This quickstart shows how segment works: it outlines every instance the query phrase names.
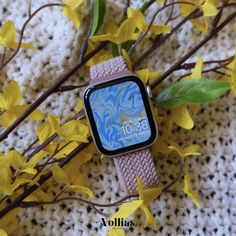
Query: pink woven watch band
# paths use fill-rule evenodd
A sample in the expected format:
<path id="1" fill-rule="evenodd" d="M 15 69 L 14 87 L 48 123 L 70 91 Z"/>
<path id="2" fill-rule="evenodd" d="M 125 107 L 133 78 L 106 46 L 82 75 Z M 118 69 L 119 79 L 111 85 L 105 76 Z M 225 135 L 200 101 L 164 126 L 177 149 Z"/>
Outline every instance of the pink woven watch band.
<path id="1" fill-rule="evenodd" d="M 144 187 L 146 188 L 154 186 L 158 183 L 157 171 L 153 160 L 151 156 L 151 148 L 147 148 L 140 151 L 137 151 L 119 156 L 113 158 L 116 168 L 120 184 L 123 190 L 129 193 L 133 193 L 137 191 L 137 186 L 136 177 L 139 176 L 143 179 L 144 183 Z M 105 80 L 111 75 L 128 70 L 124 58 L 121 56 L 109 60 L 102 63 L 94 66 L 90 68 L 90 75 L 91 79 L 90 84 L 101 82 Z"/>

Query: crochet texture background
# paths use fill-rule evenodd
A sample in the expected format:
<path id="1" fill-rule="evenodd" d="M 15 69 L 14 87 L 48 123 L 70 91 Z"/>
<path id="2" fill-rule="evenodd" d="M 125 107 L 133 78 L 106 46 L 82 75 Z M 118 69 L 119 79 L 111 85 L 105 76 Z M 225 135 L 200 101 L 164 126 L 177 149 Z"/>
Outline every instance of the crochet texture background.
<path id="1" fill-rule="evenodd" d="M 174 194 L 164 194 L 150 206 L 159 224 L 157 231 L 149 228 L 136 227 L 127 229 L 127 235 L 236 235 L 236 113 L 236 100 L 232 95 L 228 95 L 216 102 L 202 108 L 195 121 L 195 128 L 191 132 L 181 129 L 176 129 L 173 138 L 182 144 L 187 145 L 195 142 L 201 145 L 201 156 L 187 160 L 187 165 L 191 173 L 192 187 L 199 192 L 201 203 L 201 209 L 196 209 L 191 200 L 182 193 Z M 31 42 L 39 48 L 37 52 L 21 50 L 15 60 L 8 65 L 1 77 L 1 85 L 5 85 L 10 78 L 19 82 L 24 95 L 24 99 L 28 102 L 32 102 L 66 70 L 72 66 L 78 57 L 80 45 L 79 40 L 84 31 L 84 26 L 88 25 L 86 16 L 82 21 L 82 27 L 76 32 L 71 23 L 61 14 L 61 9 L 55 8 L 45 10 L 35 17 L 26 30 L 24 41 Z M 37 208 L 22 210 L 19 216 L 21 226 L 15 235 L 60 235 L 75 236 L 105 235 L 108 228 L 101 226 L 101 217 L 88 207 L 76 202 L 66 202 L 51 206 L 46 209 Z M 106 158 L 102 161 L 95 156 L 88 166 L 88 177 L 90 186 L 96 194 L 96 201 L 107 203 L 116 200 L 125 194 L 120 191 L 114 166 L 111 159 Z M 141 67 L 164 71 L 173 62 L 174 58 L 178 58 L 190 47 L 196 44 L 201 36 L 193 36 L 191 24 L 187 24 L 178 34 L 173 36 L 170 41 L 144 61 Z M 205 59 L 216 58 L 220 59 L 232 54 L 236 36 L 235 26 L 228 27 L 223 31 L 203 49 L 199 52 Z M 65 119 L 71 116 L 76 108 L 76 103 L 79 91 L 52 95 L 40 108 L 45 111 L 59 115 Z M 27 16 L 27 1 L 14 0 L 0 0 L 0 22 L 4 23 L 8 19 L 13 19 L 19 30 Z M 20 151 L 34 139 L 34 131 L 38 124 L 28 122 L 23 124 L 5 141 L 0 145 L 0 151 L 6 151 L 11 148 L 15 148 Z M 177 171 L 178 159 L 176 155 L 162 156 L 158 154 L 155 158 L 162 183 L 171 181 Z M 113 16 L 118 22 L 121 16 L 124 5 L 124 1 L 108 1 L 109 11 L 106 20 Z M 88 68 L 78 72 L 67 84 L 78 84 L 82 77 L 88 79 Z M 38 6 L 50 2 L 45 0 L 33 0 L 33 10 Z M 143 1 L 131 0 L 132 7 L 136 8 L 140 6 Z M 149 45 L 145 45 L 137 51 L 139 55 Z M 89 10 L 87 5 L 82 10 L 87 15 Z M 149 18 L 156 7 L 154 5 L 149 12 Z M 58 191 L 56 185 L 48 191 Z M 112 213 L 116 209 L 108 209 L 107 213 Z M 196 57 L 192 57 L 191 61 L 196 61 Z M 138 221 L 141 213 L 136 216 Z"/>

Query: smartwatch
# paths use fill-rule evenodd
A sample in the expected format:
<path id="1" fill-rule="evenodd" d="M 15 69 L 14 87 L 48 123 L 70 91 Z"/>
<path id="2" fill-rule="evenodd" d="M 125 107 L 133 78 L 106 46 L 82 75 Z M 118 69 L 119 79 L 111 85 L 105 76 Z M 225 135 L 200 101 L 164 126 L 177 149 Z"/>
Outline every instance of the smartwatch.
<path id="1" fill-rule="evenodd" d="M 83 100 L 85 113 L 88 120 L 94 142 L 98 150 L 103 154 L 111 157 L 114 161 L 119 181 L 122 188 L 125 192 L 132 193 L 137 192 L 137 184 L 136 177 L 140 176 L 144 183 L 144 187 L 147 188 L 157 185 L 158 181 L 157 172 L 154 161 L 151 156 L 151 149 L 150 147 L 157 137 L 157 130 L 150 103 L 147 88 L 144 84 L 141 79 L 128 70 L 124 58 L 120 56 L 94 66 L 90 67 L 90 84 L 83 93 Z"/>

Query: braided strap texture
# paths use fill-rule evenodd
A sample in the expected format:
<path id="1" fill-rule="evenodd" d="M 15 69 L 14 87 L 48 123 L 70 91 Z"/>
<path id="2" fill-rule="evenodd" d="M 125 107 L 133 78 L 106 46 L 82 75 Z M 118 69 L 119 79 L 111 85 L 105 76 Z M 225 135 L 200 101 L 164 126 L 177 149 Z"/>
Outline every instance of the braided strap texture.
<path id="1" fill-rule="evenodd" d="M 121 155 L 113 158 L 116 168 L 119 181 L 121 186 L 124 191 L 129 193 L 133 193 L 137 192 L 137 184 L 136 177 L 139 176 L 141 177 L 144 183 L 144 187 L 147 188 L 157 185 L 158 181 L 157 172 L 154 161 L 151 156 L 151 148 L 145 148 L 145 149 L 127 154 Z M 90 72 L 91 79 L 90 84 L 103 81 L 111 75 L 128 70 L 124 58 L 121 56 L 114 58 L 102 63 L 91 67 Z"/>
<path id="2" fill-rule="evenodd" d="M 100 79 L 110 75 L 128 70 L 124 59 L 122 56 L 118 56 L 120 57 L 113 58 L 109 60 L 99 64 L 91 67 L 90 70 L 90 77 L 94 84 L 94 81 L 103 81 Z"/>
<path id="3" fill-rule="evenodd" d="M 140 151 L 138 151 L 116 157 L 113 158 L 116 167 L 119 180 L 121 186 L 124 190 L 125 191 L 129 193 L 133 193 L 137 191 L 137 184 L 136 177 L 139 176 L 141 177 L 144 183 L 144 187 L 147 188 L 157 185 L 158 181 L 157 172 L 154 162 L 151 156 L 151 152 L 150 148 L 147 148 Z"/>

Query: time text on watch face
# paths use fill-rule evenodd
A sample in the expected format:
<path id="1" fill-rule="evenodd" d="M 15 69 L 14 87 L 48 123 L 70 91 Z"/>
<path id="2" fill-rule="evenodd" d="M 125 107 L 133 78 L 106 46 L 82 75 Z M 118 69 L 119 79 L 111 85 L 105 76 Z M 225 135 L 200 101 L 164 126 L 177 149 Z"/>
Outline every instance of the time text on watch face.
<path id="1" fill-rule="evenodd" d="M 101 152 L 108 155 L 111 154 L 115 155 L 124 152 L 130 151 L 146 146 L 154 140 L 156 136 L 156 129 L 148 99 L 145 91 L 145 87 L 139 79 L 131 76 L 131 77 L 122 78 L 93 86 L 85 95 L 85 104 L 87 113 L 90 121 L 90 125 L 98 148 Z"/>

